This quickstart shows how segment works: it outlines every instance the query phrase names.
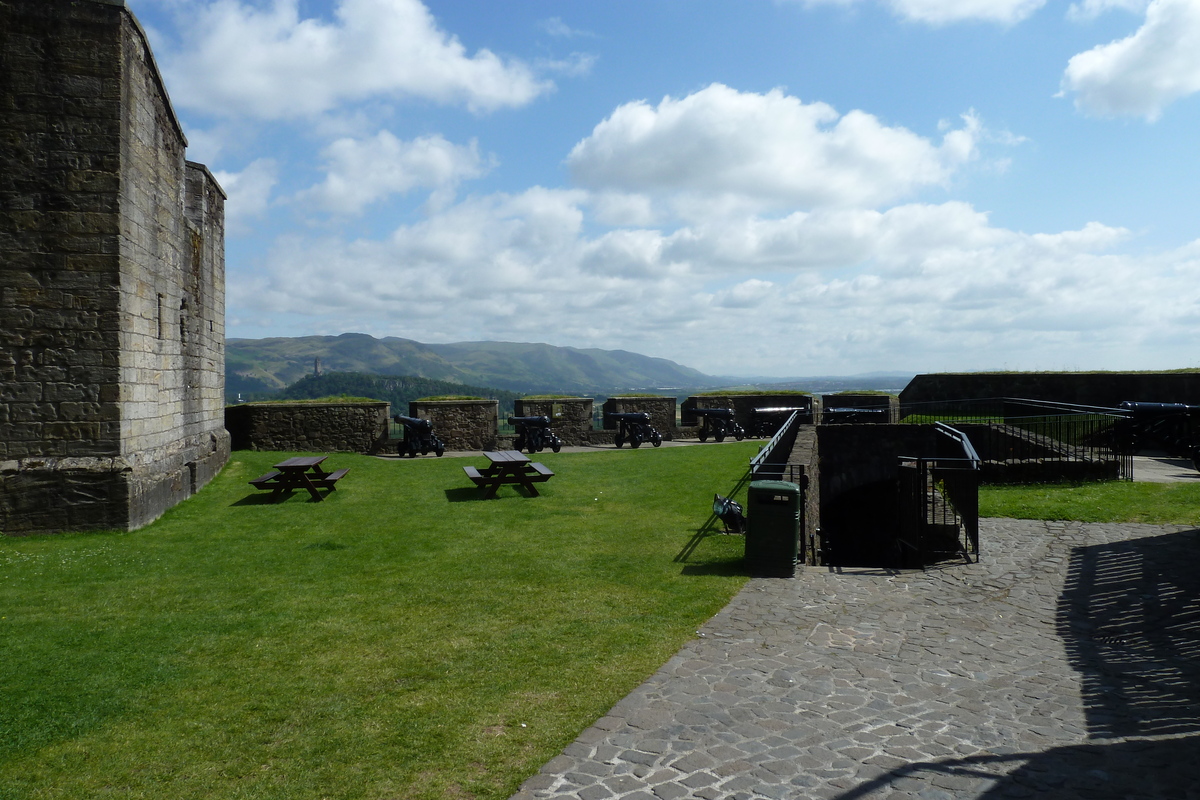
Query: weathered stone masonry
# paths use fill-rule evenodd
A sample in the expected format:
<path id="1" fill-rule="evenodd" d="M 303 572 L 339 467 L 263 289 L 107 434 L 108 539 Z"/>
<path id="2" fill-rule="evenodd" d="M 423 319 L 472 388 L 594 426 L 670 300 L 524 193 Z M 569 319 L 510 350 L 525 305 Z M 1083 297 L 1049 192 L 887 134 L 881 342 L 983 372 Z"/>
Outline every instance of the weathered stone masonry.
<path id="1" fill-rule="evenodd" d="M 205 166 L 185 161 L 185 141 L 142 29 L 122 0 L 0 0 L 0 531 L 10 534 L 76 529 L 133 528 L 147 523 L 206 483 L 228 459 L 229 439 L 223 427 L 224 339 L 224 194 Z"/>

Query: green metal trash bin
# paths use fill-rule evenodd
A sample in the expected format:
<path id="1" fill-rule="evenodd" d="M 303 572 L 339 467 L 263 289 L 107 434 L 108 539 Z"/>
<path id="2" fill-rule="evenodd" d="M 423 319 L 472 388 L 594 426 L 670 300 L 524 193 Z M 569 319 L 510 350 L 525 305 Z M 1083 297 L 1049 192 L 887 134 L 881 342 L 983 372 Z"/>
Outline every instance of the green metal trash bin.
<path id="1" fill-rule="evenodd" d="M 803 489 L 793 482 L 761 480 L 750 483 L 747 499 L 747 527 L 745 537 L 745 565 L 752 574 L 773 577 L 793 577 L 799 554 L 803 500 Z"/>

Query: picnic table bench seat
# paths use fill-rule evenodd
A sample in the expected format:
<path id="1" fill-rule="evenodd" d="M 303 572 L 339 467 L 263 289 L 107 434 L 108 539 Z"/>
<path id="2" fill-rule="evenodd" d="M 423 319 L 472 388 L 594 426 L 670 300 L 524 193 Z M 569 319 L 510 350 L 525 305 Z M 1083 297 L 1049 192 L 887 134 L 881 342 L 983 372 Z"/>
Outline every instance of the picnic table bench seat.
<path id="1" fill-rule="evenodd" d="M 277 470 L 273 470 L 249 481 L 250 484 L 259 489 L 270 488 L 272 483 L 282 474 Z"/>
<path id="2" fill-rule="evenodd" d="M 349 472 L 349 468 L 342 468 L 326 475 L 314 481 L 318 486 L 328 488 L 332 490 L 336 488 L 335 483 Z"/>
<path id="3" fill-rule="evenodd" d="M 546 481 L 553 477 L 555 473 L 539 462 L 533 462 L 529 465 L 538 475 L 530 476 L 530 480 L 541 482 Z"/>
<path id="4" fill-rule="evenodd" d="M 487 479 L 479 471 L 478 469 L 472 466 L 465 466 L 463 468 L 468 478 L 477 485 L 481 484 Z"/>

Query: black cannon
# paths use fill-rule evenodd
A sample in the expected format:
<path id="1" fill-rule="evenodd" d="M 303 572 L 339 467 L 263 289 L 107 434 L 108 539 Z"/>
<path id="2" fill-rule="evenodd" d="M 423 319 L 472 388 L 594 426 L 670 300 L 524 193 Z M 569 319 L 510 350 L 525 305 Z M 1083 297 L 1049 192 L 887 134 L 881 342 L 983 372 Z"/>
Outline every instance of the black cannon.
<path id="1" fill-rule="evenodd" d="M 507 421 L 515 427 L 517 435 L 514 445 L 518 451 L 524 449 L 529 453 L 541 452 L 545 447 L 549 447 L 556 453 L 560 451 L 563 444 L 562 440 L 550 429 L 551 422 L 549 416 L 540 416 L 509 417 Z"/>
<path id="2" fill-rule="evenodd" d="M 800 412 L 800 424 L 812 424 L 813 420 L 812 407 L 780 407 L 758 408 L 753 409 L 752 418 L 752 430 L 754 436 L 764 438 L 772 437 L 794 412 Z"/>
<path id="3" fill-rule="evenodd" d="M 656 448 L 662 444 L 662 436 L 650 423 L 650 415 L 646 412 L 608 413 L 607 418 L 618 423 L 618 429 L 614 442 L 619 449 L 627 440 L 632 448 L 637 449 L 644 441 L 650 441 Z"/>
<path id="4" fill-rule="evenodd" d="M 890 419 L 890 409 L 886 407 L 836 407 L 823 409 L 821 420 L 823 424 L 882 423 L 887 423 Z"/>
<path id="5" fill-rule="evenodd" d="M 1177 457 L 1191 458 L 1195 467 L 1200 471 L 1200 436 L 1197 429 L 1197 423 L 1200 419 L 1200 406 L 1177 403 L 1166 403 L 1123 401 L 1118 406 L 1126 415 L 1116 424 L 1117 450 L 1123 453 L 1135 453 L 1147 447 L 1158 447 Z"/>
<path id="6" fill-rule="evenodd" d="M 442 456 L 445 450 L 444 444 L 433 432 L 433 426 L 430 420 L 416 418 L 400 415 L 395 415 L 392 420 L 404 426 L 405 438 L 397 445 L 397 453 L 402 456 L 415 457 L 419 451 L 423 455 L 427 455 L 431 451 L 435 452 L 438 457 Z"/>
<path id="7" fill-rule="evenodd" d="M 746 433 L 742 426 L 735 421 L 735 413 L 733 409 L 723 408 L 694 408 L 691 413 L 703 419 L 698 436 L 701 442 L 705 442 L 711 434 L 716 442 L 722 442 L 727 436 L 732 435 L 739 441 L 744 440 Z"/>

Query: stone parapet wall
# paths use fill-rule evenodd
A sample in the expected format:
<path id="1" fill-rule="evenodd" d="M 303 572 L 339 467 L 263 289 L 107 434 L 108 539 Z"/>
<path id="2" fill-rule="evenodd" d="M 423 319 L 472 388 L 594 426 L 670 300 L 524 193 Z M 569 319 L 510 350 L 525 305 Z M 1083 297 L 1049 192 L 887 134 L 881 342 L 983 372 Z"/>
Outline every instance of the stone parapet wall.
<path id="1" fill-rule="evenodd" d="M 226 424 L 232 437 L 233 449 L 297 452 L 350 452 L 367 454 L 377 452 L 387 444 L 389 435 L 389 403 L 379 402 L 311 403 L 249 403 L 227 407 L 225 411 Z"/>
<path id="2" fill-rule="evenodd" d="M 498 416 L 499 402 L 495 400 L 450 400 L 446 401 L 410 401 L 408 416 L 430 420 L 433 425 L 433 431 L 445 444 L 447 450 L 469 451 L 474 450 L 491 450 L 497 447 L 498 435 Z"/>
<path id="3" fill-rule="evenodd" d="M 514 407 L 515 411 L 514 416 L 545 416 L 550 418 L 552 431 L 567 445 L 580 445 L 590 443 L 594 402 L 592 398 L 571 397 L 571 398 L 536 399 L 520 398 L 515 401 Z"/>
<path id="4" fill-rule="evenodd" d="M 656 396 L 652 397 L 624 396 L 615 396 L 606 400 L 602 406 L 604 418 L 603 426 L 605 430 L 614 430 L 618 427 L 616 422 L 609 422 L 608 415 L 614 413 L 626 413 L 645 412 L 650 415 L 651 425 L 663 436 L 664 440 L 672 440 L 678 436 L 676 421 L 676 409 L 677 401 L 675 397 Z"/>
<path id="5" fill-rule="evenodd" d="M 1124 401 L 1200 404 L 1200 372 L 1124 373 L 1109 372 L 1087 373 L 1065 373 L 996 373 L 928 374 L 916 376 L 900 394 L 901 405 L 939 401 L 1009 397 L 1051 401 L 1111 408 Z"/>

